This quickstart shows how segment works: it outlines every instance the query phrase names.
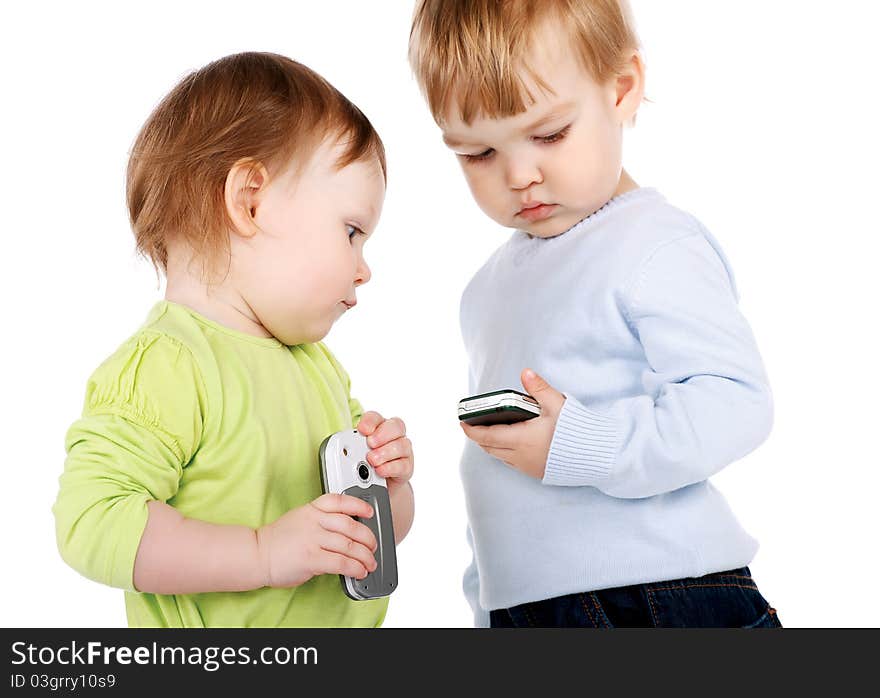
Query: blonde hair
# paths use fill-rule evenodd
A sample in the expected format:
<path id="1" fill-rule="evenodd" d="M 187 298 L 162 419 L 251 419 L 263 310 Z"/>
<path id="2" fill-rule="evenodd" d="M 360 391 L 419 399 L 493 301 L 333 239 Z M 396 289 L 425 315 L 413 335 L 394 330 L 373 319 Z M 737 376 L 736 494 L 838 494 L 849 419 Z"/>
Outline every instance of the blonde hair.
<path id="1" fill-rule="evenodd" d="M 321 76 L 300 63 L 278 54 L 249 52 L 223 57 L 184 77 L 151 113 L 136 139 L 128 162 L 126 192 L 130 220 L 139 252 L 159 270 L 167 271 L 169 239 L 185 241 L 201 260 L 203 276 L 224 256 L 229 260 L 228 230 L 232 223 L 225 205 L 224 190 L 228 172 L 241 158 L 271 170 L 282 169 L 295 160 L 307 160 L 326 137 L 336 137 L 346 146 L 337 165 L 339 169 L 356 161 L 377 158 L 385 175 L 384 144 L 365 115 Z"/>
<path id="2" fill-rule="evenodd" d="M 555 19 L 565 32 L 560 40 L 568 39 L 584 67 L 598 83 L 603 83 L 618 73 L 639 45 L 627 0 L 419 0 L 415 9 L 410 37 L 409 60 L 435 120 L 440 124 L 454 100 L 464 123 L 470 123 L 479 113 L 492 119 L 522 113 L 534 99 L 522 81 L 523 70 L 534 79 L 540 89 L 549 89 L 546 83 L 525 62 L 536 30 L 546 20 Z"/>

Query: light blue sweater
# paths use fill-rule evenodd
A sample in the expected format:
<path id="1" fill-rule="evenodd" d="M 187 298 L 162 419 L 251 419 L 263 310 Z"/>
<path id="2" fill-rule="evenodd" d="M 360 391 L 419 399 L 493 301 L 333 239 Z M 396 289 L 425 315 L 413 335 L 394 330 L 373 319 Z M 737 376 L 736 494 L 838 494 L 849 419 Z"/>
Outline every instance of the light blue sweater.
<path id="1" fill-rule="evenodd" d="M 493 254 L 464 290 L 461 305 L 462 334 L 470 361 L 470 394 L 505 388 L 522 389 L 519 379 L 523 367 L 533 368 L 566 397 L 553 437 L 543 482 L 522 474 L 466 441 L 461 466 L 469 522 L 468 539 L 475 557 L 465 574 L 464 587 L 478 626 L 487 626 L 489 610 L 576 592 L 708 574 L 749 564 L 759 544 L 740 527 L 722 495 L 707 478 L 756 448 L 770 434 L 773 398 L 752 332 L 737 306 L 737 291 L 731 269 L 717 242 L 695 218 L 669 204 L 656 190 L 641 188 L 619 196 L 563 234 L 542 240 L 518 230 Z"/>

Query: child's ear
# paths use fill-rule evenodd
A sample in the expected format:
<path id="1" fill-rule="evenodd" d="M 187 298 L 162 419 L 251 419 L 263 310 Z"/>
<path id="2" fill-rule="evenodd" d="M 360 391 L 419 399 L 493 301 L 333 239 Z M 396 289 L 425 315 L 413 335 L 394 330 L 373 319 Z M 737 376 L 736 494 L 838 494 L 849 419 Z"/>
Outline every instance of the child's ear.
<path id="1" fill-rule="evenodd" d="M 618 74 L 615 80 L 615 108 L 621 125 L 634 125 L 638 109 L 644 99 L 645 83 L 645 67 L 640 54 L 636 51 L 632 55 L 626 65 Z"/>
<path id="2" fill-rule="evenodd" d="M 233 224 L 233 232 L 243 237 L 252 237 L 259 229 L 255 221 L 256 210 L 261 200 L 269 179 L 268 171 L 263 164 L 244 157 L 232 166 L 227 174 L 224 190 L 224 199 L 227 212 Z"/>

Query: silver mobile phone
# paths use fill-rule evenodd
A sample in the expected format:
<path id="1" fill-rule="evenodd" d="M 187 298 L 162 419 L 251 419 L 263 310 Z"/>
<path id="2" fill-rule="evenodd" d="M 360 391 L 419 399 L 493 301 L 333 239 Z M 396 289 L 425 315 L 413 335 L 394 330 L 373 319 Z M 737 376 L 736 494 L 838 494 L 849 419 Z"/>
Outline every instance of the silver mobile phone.
<path id="1" fill-rule="evenodd" d="M 458 410 L 459 420 L 475 426 L 481 426 L 499 424 L 510 424 L 530 419 L 540 415 L 540 405 L 532 396 L 513 390 L 499 390 L 467 397 L 459 401 Z"/>
<path id="2" fill-rule="evenodd" d="M 329 435 L 321 444 L 319 454 L 323 491 L 327 493 L 339 493 L 356 497 L 368 502 L 374 511 L 373 516 L 369 518 L 353 517 L 372 530 L 378 545 L 375 555 L 378 567 L 363 579 L 340 575 L 344 593 L 354 600 L 365 600 L 387 596 L 393 592 L 398 582 L 396 552 L 390 500 L 385 479 L 377 475 L 365 458 L 369 450 L 365 437 L 356 430 L 346 430 Z"/>

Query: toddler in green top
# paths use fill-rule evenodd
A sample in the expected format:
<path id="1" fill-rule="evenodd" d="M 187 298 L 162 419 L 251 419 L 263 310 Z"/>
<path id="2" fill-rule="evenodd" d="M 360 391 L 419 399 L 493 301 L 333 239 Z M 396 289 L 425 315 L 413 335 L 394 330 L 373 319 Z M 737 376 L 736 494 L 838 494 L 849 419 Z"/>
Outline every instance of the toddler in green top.
<path id="1" fill-rule="evenodd" d="M 361 111 L 316 73 L 284 56 L 246 52 L 220 59 L 185 77 L 157 107 L 136 139 L 128 166 L 127 200 L 138 247 L 167 277 L 165 298 L 153 308 L 143 326 L 95 370 L 88 383 L 82 417 L 70 427 L 66 440 L 67 457 L 54 511 L 58 546 L 64 560 L 87 577 L 125 590 L 128 625 L 175 627 L 248 626 L 378 626 L 384 617 L 388 599 L 353 601 L 344 594 L 337 574 L 362 578 L 375 568 L 376 540 L 368 527 L 351 517 L 373 515 L 366 501 L 342 495 L 322 495 L 318 459 L 320 441 L 335 431 L 356 428 L 367 437 L 369 462 L 388 483 L 397 543 L 407 534 L 413 519 L 413 451 L 402 420 L 364 411 L 350 395 L 347 373 L 321 341 L 338 318 L 356 304 L 356 288 L 371 279 L 362 248 L 378 222 L 385 191 L 385 162 L 382 141 Z"/>

